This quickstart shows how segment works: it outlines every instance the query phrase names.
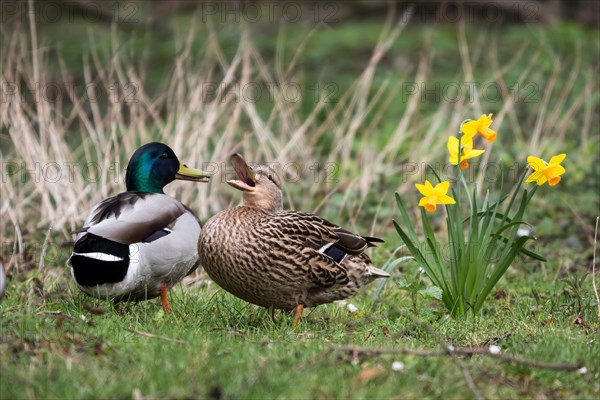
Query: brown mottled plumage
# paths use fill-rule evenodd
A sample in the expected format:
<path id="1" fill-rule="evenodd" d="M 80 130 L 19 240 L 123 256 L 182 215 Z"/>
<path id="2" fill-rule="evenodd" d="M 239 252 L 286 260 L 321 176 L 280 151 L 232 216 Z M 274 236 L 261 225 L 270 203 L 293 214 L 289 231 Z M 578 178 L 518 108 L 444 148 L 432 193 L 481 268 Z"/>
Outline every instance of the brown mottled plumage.
<path id="1" fill-rule="evenodd" d="M 386 272 L 373 266 L 369 258 L 363 251 L 381 239 L 358 236 L 316 215 L 298 211 L 282 211 L 281 180 L 272 168 L 262 165 L 248 166 L 240 155 L 233 154 L 232 162 L 239 179 L 227 183 L 243 192 L 243 205 L 225 210 L 212 217 L 203 227 L 199 241 L 199 252 L 201 264 L 212 279 L 223 288 L 236 296 L 259 306 L 287 310 L 296 309 L 295 325 L 303 308 L 331 302 L 352 296 L 363 286 L 380 277 L 390 277 Z"/>

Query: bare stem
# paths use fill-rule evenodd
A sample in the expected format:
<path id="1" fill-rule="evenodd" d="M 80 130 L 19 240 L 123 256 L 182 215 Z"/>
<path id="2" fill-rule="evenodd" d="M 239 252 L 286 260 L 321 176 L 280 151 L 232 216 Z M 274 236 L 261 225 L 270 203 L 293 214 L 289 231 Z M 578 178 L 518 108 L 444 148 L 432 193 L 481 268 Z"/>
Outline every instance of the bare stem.
<path id="1" fill-rule="evenodd" d="M 600 317 L 600 298 L 598 293 L 598 289 L 596 285 L 595 275 L 596 255 L 597 234 L 598 230 L 598 224 L 600 217 L 597 217 L 596 220 L 594 238 L 593 254 L 592 267 L 592 282 L 597 303 L 597 308 L 598 308 L 597 312 L 599 319 Z"/>
<path id="2" fill-rule="evenodd" d="M 150 338 L 154 338 L 163 340 L 175 343 L 185 344 L 187 343 L 186 341 L 170 338 L 165 336 L 157 335 L 150 333 L 142 331 L 131 329 L 127 329 L 129 332 L 142 336 Z"/>
<path id="3" fill-rule="evenodd" d="M 47 250 L 49 238 L 53 228 L 52 223 L 48 228 L 42 249 L 42 251 L 40 255 L 39 266 L 41 272 L 42 292 L 42 299 L 44 305 L 46 301 L 45 280 L 45 255 Z"/>

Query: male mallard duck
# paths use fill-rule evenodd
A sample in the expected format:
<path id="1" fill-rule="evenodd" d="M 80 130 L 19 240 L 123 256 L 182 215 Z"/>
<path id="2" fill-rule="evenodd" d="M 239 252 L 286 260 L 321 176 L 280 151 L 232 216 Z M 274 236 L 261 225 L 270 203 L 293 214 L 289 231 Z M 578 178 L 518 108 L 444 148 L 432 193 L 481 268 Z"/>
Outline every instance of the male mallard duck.
<path id="1" fill-rule="evenodd" d="M 191 168 L 180 162 L 171 148 L 161 143 L 148 143 L 136 150 L 128 164 L 126 174 L 127 191 L 106 199 L 92 209 L 78 235 L 69 261 L 74 279 L 81 290 L 90 296 L 107 299 L 137 301 L 161 296 L 165 313 L 170 311 L 167 295 L 167 290 L 194 270 L 198 264 L 197 242 L 201 229 L 201 222 L 190 209 L 177 200 L 163 193 L 164 186 L 176 179 L 204 182 L 209 178 L 203 171 Z"/>
<path id="2" fill-rule="evenodd" d="M 298 211 L 283 211 L 281 181 L 273 169 L 265 165 L 255 165 L 252 169 L 238 153 L 230 157 L 239 179 L 226 182 L 231 186 L 243 192 L 243 205 L 222 211 L 212 217 L 203 227 L 199 241 L 198 251 L 203 268 L 216 283 L 229 292 L 244 300 L 262 307 L 288 310 L 295 310 L 294 325 L 298 324 L 304 307 L 312 307 L 352 296 L 363 286 L 380 277 L 389 277 L 388 273 L 372 265 L 371 260 L 363 251 L 381 239 L 358 236 L 316 215 Z"/>

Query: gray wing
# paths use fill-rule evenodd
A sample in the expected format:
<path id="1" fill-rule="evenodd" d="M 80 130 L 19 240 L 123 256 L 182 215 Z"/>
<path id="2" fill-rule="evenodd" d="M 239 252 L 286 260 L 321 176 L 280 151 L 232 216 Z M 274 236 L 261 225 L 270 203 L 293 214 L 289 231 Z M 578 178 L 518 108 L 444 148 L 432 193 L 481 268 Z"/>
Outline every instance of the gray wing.
<path id="1" fill-rule="evenodd" d="M 140 242 L 155 232 L 167 227 L 187 211 L 184 205 L 178 201 L 164 194 L 132 192 L 125 192 L 105 200 L 93 209 L 84 226 L 79 232 L 88 232 L 122 244 L 131 244 Z"/>

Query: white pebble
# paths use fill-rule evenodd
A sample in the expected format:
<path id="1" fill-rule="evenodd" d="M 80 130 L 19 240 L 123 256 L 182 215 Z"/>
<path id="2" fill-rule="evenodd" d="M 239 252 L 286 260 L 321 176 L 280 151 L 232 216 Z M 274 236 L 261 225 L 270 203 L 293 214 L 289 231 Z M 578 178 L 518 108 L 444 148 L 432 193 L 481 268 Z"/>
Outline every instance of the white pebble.
<path id="1" fill-rule="evenodd" d="M 518 228 L 517 233 L 517 237 L 519 237 L 530 236 L 532 232 L 531 231 L 529 228 L 521 227 L 522 228 Z"/>
<path id="2" fill-rule="evenodd" d="M 348 311 L 351 313 L 353 313 L 357 311 L 358 309 L 354 304 L 350 303 L 348 303 L 347 306 Z"/>
<path id="3" fill-rule="evenodd" d="M 495 345 L 491 345 L 490 347 L 489 345 L 489 350 L 490 354 L 500 354 L 501 349 L 500 348 L 499 346 Z"/>
<path id="4" fill-rule="evenodd" d="M 404 368 L 404 363 L 400 361 L 394 361 L 391 367 L 393 371 L 402 371 Z"/>

